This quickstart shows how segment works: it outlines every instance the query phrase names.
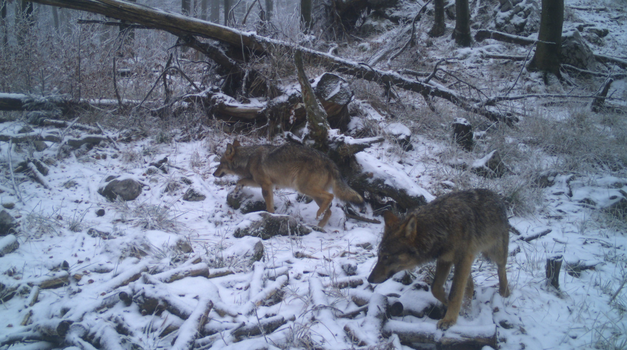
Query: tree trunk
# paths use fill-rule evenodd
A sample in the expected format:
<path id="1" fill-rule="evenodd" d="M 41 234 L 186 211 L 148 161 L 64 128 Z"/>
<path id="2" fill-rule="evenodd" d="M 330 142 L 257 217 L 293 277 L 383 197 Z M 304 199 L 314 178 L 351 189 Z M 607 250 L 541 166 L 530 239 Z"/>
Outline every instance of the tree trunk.
<path id="1" fill-rule="evenodd" d="M 542 0 L 542 8 L 541 21 L 535 55 L 528 66 L 529 70 L 539 70 L 552 73 L 560 77 L 559 71 L 560 67 L 561 40 L 564 11 L 564 0 Z"/>
<path id="2" fill-rule="evenodd" d="M 227 26 L 228 26 L 229 20 L 229 16 L 231 8 L 231 1 L 229 0 L 224 0 L 223 4 L 225 5 L 223 6 L 224 12 L 224 25 Z"/>
<path id="3" fill-rule="evenodd" d="M 329 126 L 326 112 L 320 104 L 316 97 L 307 77 L 305 74 L 302 59 L 302 54 L 300 50 L 297 50 L 294 55 L 295 63 L 297 70 L 298 79 L 301 86 L 301 92 L 305 106 L 307 117 L 307 123 L 310 137 L 314 140 L 314 147 L 324 153 L 328 153 L 328 132 Z"/>
<path id="4" fill-rule="evenodd" d="M 181 0 L 181 12 L 182 14 L 187 16 L 191 16 L 191 0 Z"/>
<path id="5" fill-rule="evenodd" d="M 308 33 L 311 28 L 312 22 L 312 0 L 301 0 L 300 5 L 301 3 L 301 21 L 303 28 L 303 32 Z"/>
<path id="6" fill-rule="evenodd" d="M 265 21 L 271 21 L 272 16 L 274 11 L 274 7 L 273 0 L 265 0 Z"/>
<path id="7" fill-rule="evenodd" d="M 453 33 L 453 37 L 457 45 L 464 47 L 468 47 L 471 45 L 472 41 L 470 30 L 470 21 L 469 4 L 468 0 L 455 0 L 456 12 L 456 25 Z"/>
<path id="8" fill-rule="evenodd" d="M 432 37 L 438 37 L 444 34 L 446 28 L 444 16 L 444 0 L 435 0 L 434 3 L 435 12 L 434 13 L 434 24 L 432 28 L 428 34 Z"/>
<path id="9" fill-rule="evenodd" d="M 209 20 L 210 21 L 217 24 L 220 22 L 220 1 L 222 0 L 207 0 L 211 2 Z"/>

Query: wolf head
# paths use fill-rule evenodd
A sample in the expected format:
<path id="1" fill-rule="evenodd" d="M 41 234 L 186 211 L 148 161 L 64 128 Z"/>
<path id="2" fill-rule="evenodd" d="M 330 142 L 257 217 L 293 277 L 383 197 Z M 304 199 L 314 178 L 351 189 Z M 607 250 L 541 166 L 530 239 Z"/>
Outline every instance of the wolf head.
<path id="1" fill-rule="evenodd" d="M 213 174 L 214 177 L 221 177 L 227 174 L 234 174 L 233 166 L 233 162 L 236 152 L 237 148 L 241 147 L 239 141 L 235 140 L 232 144 L 228 144 L 225 152 L 223 156 L 221 157 L 219 166 Z"/>
<path id="2" fill-rule="evenodd" d="M 400 271 L 412 268 L 422 263 L 425 258 L 421 258 L 420 249 L 416 246 L 417 228 L 417 220 L 415 216 L 410 216 L 402 222 L 390 211 L 386 211 L 383 215 L 385 220 L 385 227 L 383 237 L 379 247 L 377 263 L 368 278 L 368 282 L 373 283 L 381 283 Z"/>

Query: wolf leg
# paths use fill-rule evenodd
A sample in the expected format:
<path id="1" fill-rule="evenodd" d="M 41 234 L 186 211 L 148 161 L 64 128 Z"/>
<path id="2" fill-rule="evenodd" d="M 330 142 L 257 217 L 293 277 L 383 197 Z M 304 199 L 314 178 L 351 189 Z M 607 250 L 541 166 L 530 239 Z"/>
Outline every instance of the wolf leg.
<path id="1" fill-rule="evenodd" d="M 508 297 L 510 294 L 506 272 L 506 268 L 505 263 L 497 263 L 499 282 L 499 294 L 503 297 Z"/>
<path id="2" fill-rule="evenodd" d="M 266 208 L 267 212 L 272 213 L 274 213 L 273 192 L 273 186 L 271 182 L 267 182 L 269 183 L 265 183 L 261 184 L 262 192 L 262 196 L 263 196 L 266 203 Z"/>
<path id="3" fill-rule="evenodd" d="M 436 268 L 435 275 L 432 285 L 432 293 L 436 299 L 437 299 L 445 305 L 447 305 L 448 301 L 444 289 L 444 284 L 449 274 L 451 268 L 452 262 L 446 262 L 441 260 L 437 260 L 436 264 Z"/>
<path id="4" fill-rule="evenodd" d="M 317 211 L 316 218 L 320 217 L 323 213 L 324 215 L 317 225 L 320 227 L 324 227 L 327 223 L 330 218 L 331 214 L 330 206 L 332 201 L 334 197 L 333 194 L 324 191 L 320 191 L 314 194 L 308 194 L 315 200 L 319 207 L 319 210 Z"/>
<path id="5" fill-rule="evenodd" d="M 467 285 L 467 281 L 470 275 L 472 264 L 474 260 L 474 254 L 467 254 L 455 262 L 455 265 L 453 281 L 449 297 L 449 302 L 446 314 L 445 314 L 444 318 L 437 323 L 437 329 L 446 330 L 456 323 L 460 311 L 465 289 Z"/>

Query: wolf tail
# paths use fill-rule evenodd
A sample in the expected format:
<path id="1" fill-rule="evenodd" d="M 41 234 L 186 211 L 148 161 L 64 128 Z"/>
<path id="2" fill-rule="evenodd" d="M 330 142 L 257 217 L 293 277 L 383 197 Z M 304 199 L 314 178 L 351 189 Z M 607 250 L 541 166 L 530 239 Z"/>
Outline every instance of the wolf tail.
<path id="1" fill-rule="evenodd" d="M 341 177 L 338 170 L 334 177 L 333 186 L 333 192 L 340 200 L 345 201 L 351 202 L 357 204 L 363 204 L 364 200 L 361 195 L 351 188 Z"/>

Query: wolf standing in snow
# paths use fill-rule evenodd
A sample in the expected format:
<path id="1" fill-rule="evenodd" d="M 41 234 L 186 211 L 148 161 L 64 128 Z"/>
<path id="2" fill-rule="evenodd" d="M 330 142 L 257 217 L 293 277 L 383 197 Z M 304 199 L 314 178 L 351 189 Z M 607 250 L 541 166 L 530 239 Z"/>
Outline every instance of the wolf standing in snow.
<path id="1" fill-rule="evenodd" d="M 226 174 L 234 174 L 240 177 L 237 183 L 238 188 L 245 186 L 261 187 L 266 204 L 266 211 L 274 213 L 273 191 L 274 187 L 292 188 L 314 199 L 319 207 L 316 218 L 324 214 L 317 226 L 324 227 L 332 214 L 330 208 L 334 195 L 328 192 L 328 188 L 333 188 L 333 192 L 339 199 L 359 204 L 363 203 L 363 198 L 346 184 L 334 162 L 321 152 L 304 146 L 293 144 L 285 144 L 280 146 L 266 145 L 261 145 L 242 147 L 237 140 L 228 145 L 219 165 L 213 175 L 220 178 Z"/>
<path id="2" fill-rule="evenodd" d="M 471 267 L 477 254 L 482 253 L 487 258 L 497 264 L 499 281 L 499 294 L 504 297 L 509 296 L 506 268 L 509 239 L 509 225 L 504 204 L 498 195 L 488 190 L 479 189 L 452 193 L 442 196 L 412 212 L 402 221 L 389 211 L 384 213 L 385 225 L 383 237 L 379 247 L 377 263 L 368 279 L 369 283 L 381 283 L 399 271 L 411 268 L 436 259 L 436 269 L 432 287 L 432 294 L 448 308 L 443 319 L 438 322 L 437 328 L 445 330 L 456 323 L 464 296 L 470 300 L 474 291 L 474 285 L 471 274 Z M 455 266 L 452 285 L 448 299 L 444 291 L 444 285 L 453 264 Z"/>

